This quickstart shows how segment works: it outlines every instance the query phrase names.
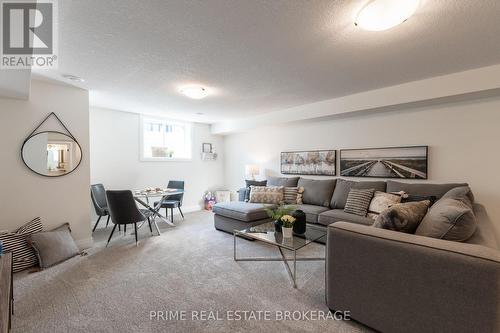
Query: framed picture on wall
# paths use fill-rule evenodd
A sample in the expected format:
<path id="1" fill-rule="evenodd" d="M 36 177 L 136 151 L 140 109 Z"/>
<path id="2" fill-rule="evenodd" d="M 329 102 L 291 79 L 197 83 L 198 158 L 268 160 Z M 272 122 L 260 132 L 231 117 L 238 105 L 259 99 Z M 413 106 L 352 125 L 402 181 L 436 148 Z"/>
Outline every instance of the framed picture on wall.
<path id="1" fill-rule="evenodd" d="M 318 150 L 316 151 L 307 151 L 285 152 L 281 152 L 281 174 L 306 175 L 317 175 L 332 176 L 336 175 L 336 150 Z"/>
<path id="2" fill-rule="evenodd" d="M 212 153 L 212 144 L 210 143 L 203 143 L 202 146 L 202 152 L 205 153 Z"/>
<path id="3" fill-rule="evenodd" d="M 345 149 L 340 151 L 340 175 L 350 177 L 398 178 L 407 179 L 428 179 L 428 146 L 413 146 L 411 147 L 397 147 L 379 148 L 357 149 Z"/>

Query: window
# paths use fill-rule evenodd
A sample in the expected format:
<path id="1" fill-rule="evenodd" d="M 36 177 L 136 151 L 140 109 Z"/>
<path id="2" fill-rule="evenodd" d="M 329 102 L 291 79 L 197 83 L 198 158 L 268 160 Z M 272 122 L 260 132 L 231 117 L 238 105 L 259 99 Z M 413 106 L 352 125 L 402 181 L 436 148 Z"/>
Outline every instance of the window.
<path id="1" fill-rule="evenodd" d="M 177 122 L 159 118 L 141 116 L 141 159 L 150 161 L 185 160 L 191 159 L 192 155 L 191 142 L 191 125 L 187 123 Z"/>

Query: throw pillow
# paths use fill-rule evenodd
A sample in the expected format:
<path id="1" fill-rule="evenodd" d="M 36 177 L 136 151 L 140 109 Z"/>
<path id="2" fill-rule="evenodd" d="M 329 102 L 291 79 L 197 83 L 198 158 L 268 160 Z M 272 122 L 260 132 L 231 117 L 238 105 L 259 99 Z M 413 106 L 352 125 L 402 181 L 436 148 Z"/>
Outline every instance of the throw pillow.
<path id="1" fill-rule="evenodd" d="M 304 188 L 302 187 L 284 187 L 284 203 L 287 204 L 302 204 L 302 193 L 304 192 Z"/>
<path id="2" fill-rule="evenodd" d="M 246 184 L 245 200 L 243 201 L 247 202 L 249 201 L 250 195 L 250 187 L 253 186 L 266 186 L 267 184 L 267 180 L 262 181 L 250 180 L 245 180 Z"/>
<path id="3" fill-rule="evenodd" d="M 383 181 L 359 181 L 359 182 L 348 180 L 342 179 L 338 179 L 335 188 L 334 192 L 331 198 L 330 205 L 331 209 L 344 209 L 346 203 L 347 197 L 351 189 L 374 189 L 377 191 L 385 192 L 386 188 L 386 183 Z"/>
<path id="4" fill-rule="evenodd" d="M 412 202 L 395 204 L 378 215 L 373 225 L 375 227 L 407 233 L 414 233 L 417 228 L 426 214 L 431 203 L 427 200 L 426 201 Z"/>
<path id="5" fill-rule="evenodd" d="M 370 203 L 373 197 L 375 190 L 373 189 L 351 189 L 348 195 L 345 206 L 344 212 L 360 216 L 366 217 Z"/>
<path id="6" fill-rule="evenodd" d="M 40 218 L 38 217 L 20 227 L 17 231 L 12 233 L 10 232 L 0 234 L 0 239 L 3 244 L 4 252 L 12 252 L 13 260 L 13 271 L 18 272 L 37 265 L 38 261 L 37 257 L 34 251 L 27 242 L 27 238 L 30 234 L 41 232 L 43 228 Z"/>
<path id="7" fill-rule="evenodd" d="M 369 217 L 374 219 L 383 211 L 390 207 L 390 206 L 401 202 L 401 196 L 399 195 L 377 191 L 376 191 L 370 203 L 368 211 L 369 211 Z"/>
<path id="8" fill-rule="evenodd" d="M 283 192 L 284 186 L 272 186 L 268 187 L 260 186 L 251 186 L 250 195 L 250 202 L 253 203 L 282 204 L 283 200 Z"/>
<path id="9" fill-rule="evenodd" d="M 430 206 L 431 206 L 436 202 L 437 198 L 436 196 L 426 196 L 407 194 L 405 193 L 402 197 L 401 203 L 413 202 L 424 201 L 428 200 L 430 202 Z"/>
<path id="10" fill-rule="evenodd" d="M 71 231 L 68 223 L 65 224 L 51 231 L 41 232 L 30 235 L 27 239 L 28 243 L 32 246 L 36 253 L 41 268 L 47 268 L 80 254 L 78 248 L 74 240 L 71 235 Z"/>
<path id="11" fill-rule="evenodd" d="M 452 189 L 433 205 L 417 229 L 415 234 L 423 236 L 455 241 L 465 241 L 473 235 L 477 227 L 476 220 L 472 207 L 472 195 L 468 186 Z"/>

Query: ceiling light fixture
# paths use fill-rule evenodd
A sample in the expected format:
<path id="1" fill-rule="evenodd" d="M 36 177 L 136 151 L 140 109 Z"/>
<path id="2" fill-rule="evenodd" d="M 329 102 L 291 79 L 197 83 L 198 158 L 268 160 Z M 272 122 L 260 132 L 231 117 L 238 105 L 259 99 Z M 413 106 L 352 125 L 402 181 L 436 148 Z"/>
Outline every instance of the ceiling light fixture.
<path id="1" fill-rule="evenodd" d="M 192 85 L 194 86 L 189 86 L 181 87 L 179 90 L 182 94 L 192 99 L 201 99 L 207 96 L 209 94 L 208 93 L 207 89 L 201 86 L 196 86 Z"/>
<path id="2" fill-rule="evenodd" d="M 370 31 L 381 31 L 389 29 L 402 23 L 415 13 L 421 0 L 371 0 L 364 5 L 359 12 L 355 20 L 355 25 Z"/>
<path id="3" fill-rule="evenodd" d="M 74 75 L 68 74 L 63 74 L 62 77 L 69 80 L 76 82 L 84 82 L 86 81 L 82 78 Z"/>

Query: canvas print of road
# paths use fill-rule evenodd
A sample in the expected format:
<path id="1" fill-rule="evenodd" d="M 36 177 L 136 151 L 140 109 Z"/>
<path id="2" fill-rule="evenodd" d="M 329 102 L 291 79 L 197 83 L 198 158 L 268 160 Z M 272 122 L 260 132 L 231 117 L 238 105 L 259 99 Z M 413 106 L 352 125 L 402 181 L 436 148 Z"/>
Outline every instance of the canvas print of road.
<path id="1" fill-rule="evenodd" d="M 374 149 L 363 149 L 341 150 L 340 155 L 340 164 L 341 176 L 371 177 L 427 179 L 427 146 L 420 146 L 418 147 L 384 148 Z"/>
<path id="2" fill-rule="evenodd" d="M 324 150 L 320 151 L 289 152 L 281 152 L 281 173 L 284 174 L 311 175 L 321 175 L 334 176 L 336 173 L 336 150 Z"/>

